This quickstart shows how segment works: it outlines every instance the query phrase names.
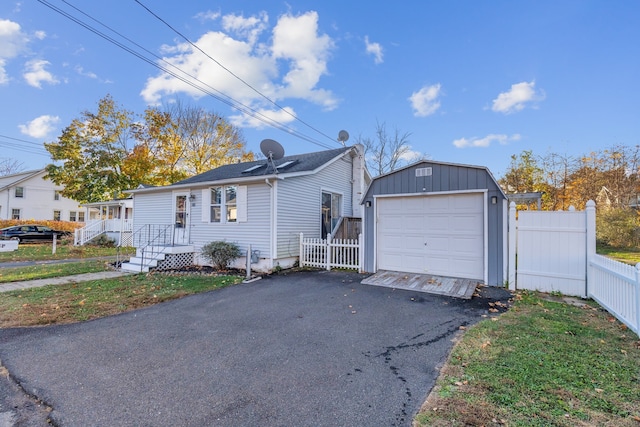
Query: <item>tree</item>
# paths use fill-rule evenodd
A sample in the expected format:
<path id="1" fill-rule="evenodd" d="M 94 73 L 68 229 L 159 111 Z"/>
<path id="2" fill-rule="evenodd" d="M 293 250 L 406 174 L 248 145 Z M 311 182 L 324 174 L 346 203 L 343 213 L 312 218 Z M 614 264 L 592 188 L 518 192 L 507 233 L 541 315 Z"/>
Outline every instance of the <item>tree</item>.
<path id="1" fill-rule="evenodd" d="M 139 121 L 135 115 L 119 106 L 109 95 L 99 101 L 97 113 L 86 111 L 63 130 L 56 142 L 44 143 L 54 162 L 46 167 L 48 179 L 64 187 L 62 195 L 82 203 L 101 201 L 121 196 L 125 190 L 134 188 L 141 184 L 167 185 L 227 163 L 253 159 L 253 153 L 245 151 L 245 143 L 240 132 L 219 115 L 196 107 L 186 107 L 176 104 L 164 111 L 154 107 L 146 110 Z"/>
<path id="2" fill-rule="evenodd" d="M 130 129 L 133 119 L 133 114 L 117 105 L 110 95 L 99 101 L 97 112 L 84 111 L 79 119 L 74 119 L 70 125 L 64 129 L 57 141 L 43 144 L 54 161 L 62 164 L 51 164 L 46 167 L 46 177 L 55 183 L 63 186 L 62 195 L 82 203 L 106 200 L 121 195 L 123 190 L 132 188 L 135 184 L 127 174 L 123 173 L 122 167 L 130 153 L 129 147 Z"/>
<path id="3" fill-rule="evenodd" d="M 402 133 L 397 127 L 389 134 L 386 128 L 386 124 L 377 122 L 376 125 L 376 139 L 359 136 L 357 142 L 364 146 L 364 153 L 368 169 L 375 175 L 380 175 L 392 171 L 410 161 L 416 161 L 426 157 L 412 152 L 409 143 L 409 138 L 412 133 L 406 132 Z"/>
<path id="4" fill-rule="evenodd" d="M 181 144 L 180 166 L 182 171 L 189 176 L 201 173 L 219 166 L 240 161 L 248 161 L 253 160 L 253 153 L 245 151 L 245 141 L 240 131 L 229 123 L 219 114 L 206 111 L 200 107 L 186 106 L 179 102 L 170 106 L 167 111 L 176 127 L 177 139 Z"/>
<path id="5" fill-rule="evenodd" d="M 519 155 L 511 155 L 511 163 L 504 177 L 499 180 L 501 187 L 508 193 L 522 193 L 542 191 L 543 175 L 542 170 L 538 164 L 538 160 L 533 154 L 532 150 L 525 150 Z"/>
<path id="6" fill-rule="evenodd" d="M 0 176 L 4 176 L 13 174 L 18 173 L 24 170 L 23 164 L 17 160 L 13 159 L 2 159 L 0 162 Z"/>

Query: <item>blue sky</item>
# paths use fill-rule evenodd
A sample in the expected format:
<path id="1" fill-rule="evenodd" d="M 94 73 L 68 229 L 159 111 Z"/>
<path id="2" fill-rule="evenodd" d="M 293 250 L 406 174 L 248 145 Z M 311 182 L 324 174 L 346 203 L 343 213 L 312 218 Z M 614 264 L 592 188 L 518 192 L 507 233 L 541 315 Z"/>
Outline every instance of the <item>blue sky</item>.
<path id="1" fill-rule="evenodd" d="M 279 140 L 288 155 L 338 147 L 337 134 L 342 128 L 350 133 L 349 145 L 360 137 L 374 137 L 377 121 L 411 134 L 408 141 L 414 154 L 440 161 L 487 166 L 497 178 L 503 175 L 513 155 L 529 149 L 543 156 L 547 151 L 576 156 L 615 145 L 640 145 L 640 2 L 634 0 L 608 1 L 427 1 L 419 2 L 307 1 L 259 2 L 242 0 L 210 2 L 184 0 L 179 2 L 59 0 L 3 1 L 0 5 L 0 159 L 18 159 L 26 169 L 42 167 L 51 161 L 41 143 L 55 140 L 62 130 L 84 110 L 96 110 L 97 102 L 108 93 L 125 108 L 141 114 L 148 105 L 167 103 L 179 99 L 219 113 L 241 128 L 251 150 L 259 152 L 259 142 L 266 138 Z M 148 63 L 54 11 L 51 7 L 60 9 L 144 56 Z M 152 64 L 199 79 L 198 84 L 228 101 L 223 102 L 170 76 Z M 261 113 L 262 122 L 228 106 L 229 101 Z M 277 122 L 285 131 L 264 124 L 270 120 Z M 190 45 L 182 36 L 195 43 L 202 52 Z"/>

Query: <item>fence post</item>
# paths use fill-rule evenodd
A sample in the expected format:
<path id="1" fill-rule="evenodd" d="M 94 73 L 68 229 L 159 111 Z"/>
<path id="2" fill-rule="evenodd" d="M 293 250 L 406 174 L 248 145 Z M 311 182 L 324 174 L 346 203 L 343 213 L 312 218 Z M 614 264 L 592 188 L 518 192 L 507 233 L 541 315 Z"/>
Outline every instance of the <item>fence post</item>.
<path id="1" fill-rule="evenodd" d="M 586 268 L 585 275 L 585 288 L 583 298 L 587 298 L 590 294 L 589 289 L 590 280 L 591 276 L 589 264 L 590 261 L 596 253 L 596 205 L 593 200 L 589 200 L 586 205 L 586 251 L 585 258 L 586 256 L 585 264 Z"/>
<path id="2" fill-rule="evenodd" d="M 635 264 L 635 293 L 636 325 L 635 323 L 636 330 L 636 334 L 640 337 L 640 263 Z"/>
<path id="3" fill-rule="evenodd" d="M 302 231 L 299 235 L 299 263 L 300 267 L 303 267 L 304 265 L 304 251 L 303 238 L 303 234 Z"/>
<path id="4" fill-rule="evenodd" d="M 331 236 L 332 235 L 328 234 L 326 240 L 326 247 L 325 251 L 326 263 L 326 270 L 331 270 Z"/>
<path id="5" fill-rule="evenodd" d="M 361 232 L 358 236 L 358 261 L 359 267 L 358 269 L 359 273 L 363 273 L 364 255 L 364 251 L 363 236 Z"/>
<path id="6" fill-rule="evenodd" d="M 510 204 L 508 222 L 508 282 L 509 290 L 514 291 L 516 290 L 516 245 L 517 241 L 516 236 L 517 231 L 516 218 L 516 206 L 515 202 L 511 202 Z"/>

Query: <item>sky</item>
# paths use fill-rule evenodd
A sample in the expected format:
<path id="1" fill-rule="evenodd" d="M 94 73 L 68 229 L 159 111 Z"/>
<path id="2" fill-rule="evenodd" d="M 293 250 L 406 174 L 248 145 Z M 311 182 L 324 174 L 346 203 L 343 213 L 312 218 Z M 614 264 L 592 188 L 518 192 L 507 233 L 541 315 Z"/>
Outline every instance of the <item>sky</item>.
<path id="1" fill-rule="evenodd" d="M 410 1 L 387 2 L 294 0 L 261 2 L 241 0 L 158 2 L 147 0 L 26 0 L 2 0 L 0 10 L 0 161 L 17 160 L 25 170 L 41 168 L 52 162 L 42 143 L 55 141 L 65 127 L 87 110 L 96 112 L 98 101 L 108 94 L 122 107 L 140 115 L 150 106 L 163 106 L 178 101 L 216 112 L 241 129 L 249 150 L 259 153 L 262 139 L 277 140 L 288 155 L 341 147 L 337 134 L 344 129 L 350 134 L 347 146 L 366 138 L 375 139 L 377 126 L 384 125 L 389 133 L 406 134 L 410 150 L 406 163 L 422 157 L 437 161 L 485 166 L 498 178 L 505 174 L 513 156 L 530 149 L 538 156 L 551 152 L 573 157 L 618 145 L 640 145 L 640 1 L 634 0 L 605 1 L 573 0 Z"/>

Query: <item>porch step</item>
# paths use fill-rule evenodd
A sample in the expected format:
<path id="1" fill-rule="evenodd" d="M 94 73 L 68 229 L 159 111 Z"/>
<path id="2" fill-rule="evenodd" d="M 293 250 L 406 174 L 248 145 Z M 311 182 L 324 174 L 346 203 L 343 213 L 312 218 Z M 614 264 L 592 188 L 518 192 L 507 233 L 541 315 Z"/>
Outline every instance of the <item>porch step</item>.
<path id="1" fill-rule="evenodd" d="M 121 269 L 126 271 L 137 272 L 149 272 L 151 268 L 157 267 L 159 262 L 165 259 L 166 255 L 162 252 L 160 253 L 146 254 L 144 258 L 137 256 L 130 258 L 129 262 L 123 262 L 121 265 Z"/>

